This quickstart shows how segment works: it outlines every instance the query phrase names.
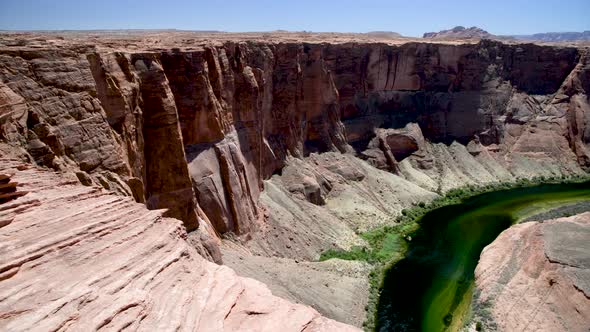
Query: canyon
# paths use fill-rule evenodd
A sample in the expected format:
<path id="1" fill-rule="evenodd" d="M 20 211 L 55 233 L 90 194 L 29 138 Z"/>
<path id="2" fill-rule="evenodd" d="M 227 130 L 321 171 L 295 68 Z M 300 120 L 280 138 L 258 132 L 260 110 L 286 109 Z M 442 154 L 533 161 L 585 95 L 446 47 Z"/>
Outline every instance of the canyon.
<path id="1" fill-rule="evenodd" d="M 234 330 L 275 328 L 277 323 L 293 322 L 286 330 L 353 330 L 365 321 L 370 266 L 361 262 L 339 260 L 317 261 L 322 251 L 366 245 L 359 233 L 390 223 L 406 208 L 438 197 L 455 188 L 513 181 L 518 178 L 583 176 L 590 167 L 590 55 L 586 48 L 491 41 L 444 41 L 330 34 L 227 34 L 182 32 L 106 33 L 16 33 L 0 35 L 0 167 L 28 194 L 0 205 L 1 269 L 0 327 L 11 329 L 133 329 Z M 481 272 L 495 256 L 483 254 Z"/>

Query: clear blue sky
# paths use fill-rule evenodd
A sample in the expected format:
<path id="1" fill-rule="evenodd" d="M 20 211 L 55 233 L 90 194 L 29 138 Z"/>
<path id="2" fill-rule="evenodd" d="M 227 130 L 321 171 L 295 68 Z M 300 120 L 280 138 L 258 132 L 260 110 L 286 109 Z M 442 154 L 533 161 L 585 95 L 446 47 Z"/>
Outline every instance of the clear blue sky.
<path id="1" fill-rule="evenodd" d="M 420 36 L 425 32 L 450 28 L 457 25 L 478 26 L 495 34 L 525 34 L 554 31 L 577 31 L 590 30 L 590 0 L 407 0 L 240 0 L 97 0 L 0 0 L 0 29 L 5 30 L 104 29 L 158 29 L 171 28 L 193 30 L 252 31 L 266 31 L 279 29 L 294 30 L 353 32 L 363 32 L 379 30 L 395 31 L 408 36 Z"/>

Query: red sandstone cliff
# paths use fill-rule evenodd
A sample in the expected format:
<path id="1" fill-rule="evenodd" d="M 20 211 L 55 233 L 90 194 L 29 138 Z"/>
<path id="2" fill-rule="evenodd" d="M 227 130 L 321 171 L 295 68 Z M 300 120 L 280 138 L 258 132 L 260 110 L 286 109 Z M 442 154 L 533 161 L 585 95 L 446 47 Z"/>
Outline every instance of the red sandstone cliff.
<path id="1" fill-rule="evenodd" d="M 258 200 L 263 181 L 283 168 L 287 156 L 302 157 L 314 152 L 335 150 L 364 152 L 376 128 L 400 128 L 411 122 L 417 123 L 427 141 L 449 143 L 454 140 L 466 144 L 474 139 L 515 172 L 530 159 L 552 167 L 555 174 L 577 172 L 576 167 L 588 167 L 588 144 L 590 137 L 585 127 L 589 111 L 587 94 L 589 78 L 588 57 L 579 49 L 503 44 L 484 40 L 478 44 L 454 45 L 409 43 L 398 46 L 380 44 L 228 43 L 189 50 L 111 51 L 83 45 L 34 48 L 24 46 L 4 47 L 0 52 L 0 96 L 2 107 L 2 138 L 9 143 L 23 146 L 36 163 L 59 169 L 80 169 L 79 177 L 133 197 L 153 208 L 169 208 L 169 215 L 182 219 L 189 230 L 197 228 L 198 220 L 208 220 L 217 232 L 249 233 L 264 216 Z M 413 156 L 414 164 L 426 165 L 431 153 Z M 364 159 L 385 158 L 388 149 L 369 153 Z"/>

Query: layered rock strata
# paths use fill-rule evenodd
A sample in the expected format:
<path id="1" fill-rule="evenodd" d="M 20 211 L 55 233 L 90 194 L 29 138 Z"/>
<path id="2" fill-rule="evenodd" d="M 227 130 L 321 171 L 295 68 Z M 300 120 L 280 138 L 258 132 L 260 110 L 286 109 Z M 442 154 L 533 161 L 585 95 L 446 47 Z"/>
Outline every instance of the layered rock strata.
<path id="1" fill-rule="evenodd" d="M 5 174 L 0 174 L 0 203 L 4 203 L 25 195 L 28 193 L 25 191 L 17 190 L 18 182 L 12 181 L 11 178 L 14 175 L 11 173 L 7 173 Z"/>
<path id="2" fill-rule="evenodd" d="M 475 315 L 474 320 L 485 326 L 483 330 L 514 331 L 588 331 L 590 316 L 590 263 L 588 254 L 590 250 L 590 213 L 584 213 L 577 216 L 541 222 L 529 222 L 516 225 L 503 232 L 494 242 L 484 249 L 476 270 Z"/>
<path id="3" fill-rule="evenodd" d="M 22 167 L 21 161 L 2 158 L 0 162 L 0 172 L 13 171 L 13 177 L 28 194 L 0 205 L 0 300 L 0 329 L 8 331 L 73 331 L 88 330 L 105 331 L 127 329 L 143 331 L 255 331 L 354 331 L 358 329 L 322 317 L 317 311 L 303 305 L 291 303 L 272 295 L 266 286 L 255 280 L 238 277 L 232 269 L 206 261 L 186 240 L 187 234 L 179 220 L 164 217 L 164 210 L 150 210 L 130 198 L 114 195 L 96 186 L 82 186 L 73 173 L 61 174 L 33 167 Z"/>
<path id="4" fill-rule="evenodd" d="M 132 51 L 107 38 L 96 46 L 80 41 L 62 46 L 32 40 L 1 47 L 0 54 L 0 90 L 3 140 L 23 146 L 36 163 L 59 169 L 76 169 L 82 182 L 93 182 L 145 203 L 151 208 L 169 208 L 169 215 L 182 219 L 189 230 L 197 228 L 198 220 L 209 225 L 210 232 L 246 234 L 259 227 L 266 213 L 259 200 L 264 180 L 281 171 L 290 156 L 298 158 L 325 151 L 356 152 L 409 179 L 420 176 L 419 184 L 430 190 L 447 190 L 433 149 L 446 155 L 452 141 L 471 146 L 469 152 L 479 158 L 489 181 L 519 176 L 574 174 L 589 166 L 588 135 L 588 57 L 583 49 L 535 46 L 531 44 L 509 45 L 488 41 L 465 45 L 407 43 L 400 45 L 376 44 L 332 44 L 231 42 L 180 48 Z M 387 146 L 378 147 L 370 142 L 392 128 L 402 128 L 411 123 L 417 124 L 409 141 L 389 135 Z M 480 181 L 467 175 L 455 185 Z M 429 150 L 424 142 L 442 145 Z M 495 175 L 494 167 L 508 171 Z M 418 148 L 415 139 L 423 140 Z M 397 165 L 406 159 L 406 166 Z"/>

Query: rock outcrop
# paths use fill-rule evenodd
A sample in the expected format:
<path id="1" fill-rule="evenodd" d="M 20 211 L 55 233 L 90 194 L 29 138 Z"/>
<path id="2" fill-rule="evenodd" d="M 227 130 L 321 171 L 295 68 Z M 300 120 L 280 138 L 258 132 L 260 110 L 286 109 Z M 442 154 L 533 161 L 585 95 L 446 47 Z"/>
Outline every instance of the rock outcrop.
<path id="1" fill-rule="evenodd" d="M 0 204 L 0 211 L 0 329 L 7 331 L 39 331 L 58 330 L 65 331 L 130 329 L 144 331 L 318 331 L 357 331 L 357 329 L 320 316 L 318 312 L 304 305 L 291 303 L 272 295 L 266 286 L 255 280 L 239 277 L 229 268 L 206 261 L 185 239 L 188 235 L 179 220 L 164 217 L 164 210 L 147 210 L 145 206 L 128 197 L 114 195 L 96 186 L 82 186 L 74 174 L 53 172 L 23 165 L 20 161 L 1 158 L 0 173 L 13 172 L 13 178 L 28 195 Z"/>
<path id="2" fill-rule="evenodd" d="M 402 129 L 376 129 L 374 138 L 369 142 L 366 150 L 361 153 L 361 157 L 365 158 L 374 166 L 380 169 L 388 170 L 399 174 L 399 169 L 398 162 L 408 157 L 417 151 L 425 149 L 425 141 L 419 126 L 415 123 L 411 123 Z"/>
<path id="3" fill-rule="evenodd" d="M 0 203 L 4 203 L 15 199 L 22 196 L 26 195 L 27 193 L 26 191 L 18 190 L 17 189 L 18 182 L 11 181 L 11 177 L 14 175 L 11 173 L 7 173 L 3 174 L 0 174 Z M 4 225 L 3 224 L 8 221 L 0 221 L 0 225 Z"/>
<path id="4" fill-rule="evenodd" d="M 577 216 L 541 222 L 529 222 L 515 225 L 502 233 L 494 242 L 484 249 L 476 270 L 475 313 L 474 321 L 481 323 L 485 330 L 512 331 L 587 331 L 590 318 L 590 263 L 588 254 L 590 250 L 590 213 L 584 213 Z"/>

